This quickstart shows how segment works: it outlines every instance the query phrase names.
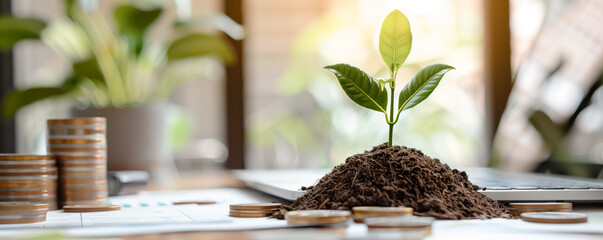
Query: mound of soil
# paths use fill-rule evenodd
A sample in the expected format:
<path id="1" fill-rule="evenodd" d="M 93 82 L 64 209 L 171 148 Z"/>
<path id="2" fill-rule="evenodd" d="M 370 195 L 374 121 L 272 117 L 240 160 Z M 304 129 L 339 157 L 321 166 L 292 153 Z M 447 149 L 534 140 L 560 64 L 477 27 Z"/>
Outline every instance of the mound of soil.
<path id="1" fill-rule="evenodd" d="M 505 218 L 513 218 L 504 205 L 475 191 L 480 188 L 470 182 L 465 172 L 452 169 L 438 160 L 425 155 L 421 151 L 411 148 L 396 146 L 388 149 L 387 144 L 382 144 L 369 151 L 349 157 L 343 164 L 337 166 L 314 185 L 306 188 L 301 187 L 308 192 L 273 216 L 281 219 L 287 210 L 323 209 L 331 209 L 348 210 L 355 206 L 404 206 L 413 208 L 416 216 L 429 216 L 441 219 L 480 219 L 500 217 Z"/>

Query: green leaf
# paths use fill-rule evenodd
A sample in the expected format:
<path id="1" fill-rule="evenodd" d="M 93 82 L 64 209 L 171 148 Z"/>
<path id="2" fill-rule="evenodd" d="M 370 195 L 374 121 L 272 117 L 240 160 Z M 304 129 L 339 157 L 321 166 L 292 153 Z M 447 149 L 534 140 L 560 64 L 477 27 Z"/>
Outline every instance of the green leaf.
<path id="1" fill-rule="evenodd" d="M 393 10 L 385 19 L 382 26 L 379 38 L 379 49 L 382 57 L 391 72 L 397 71 L 402 65 L 404 63 L 410 52 L 412 43 L 412 36 L 409 22 L 406 16 L 398 10 Z"/>
<path id="2" fill-rule="evenodd" d="M 398 112 L 412 108 L 427 98 L 434 90 L 437 86 L 445 73 L 455 68 L 451 66 L 443 64 L 432 64 L 420 70 L 404 88 L 400 93 L 399 97 Z"/>
<path id="3" fill-rule="evenodd" d="M 336 64 L 334 65 L 326 66 L 325 68 L 334 73 L 345 92 L 351 100 L 364 107 L 373 110 L 386 113 L 388 95 L 387 91 L 381 89 L 378 82 L 373 79 L 373 78 L 363 71 L 353 66 L 346 64 Z"/>
<path id="4" fill-rule="evenodd" d="M 11 16 L 0 16 L 0 50 L 10 50 L 15 44 L 21 40 L 26 39 L 40 39 L 40 32 L 47 26 L 44 22 L 36 19 L 30 18 L 18 18 Z"/>
<path id="5" fill-rule="evenodd" d="M 121 5 L 116 7 L 113 12 L 113 17 L 118 30 L 120 34 L 129 37 L 137 54 L 141 52 L 144 42 L 144 37 L 147 30 L 152 23 L 155 22 L 162 12 L 162 8 L 155 8 L 147 10 L 143 10 L 132 5 L 125 4 L 127 5 Z"/>
<path id="6" fill-rule="evenodd" d="M 169 60 L 176 60 L 191 57 L 198 57 L 212 55 L 219 57 L 227 63 L 232 63 L 235 59 L 234 51 L 230 45 L 221 38 L 216 36 L 200 33 L 195 33 L 183 37 L 172 42 L 168 48 L 167 55 Z"/>
<path id="7" fill-rule="evenodd" d="M 16 90 L 7 95 L 4 100 L 3 105 L 3 115 L 6 117 L 10 117 L 15 115 L 19 109 L 26 106 L 38 101 L 43 100 L 55 96 L 61 95 L 66 93 L 64 89 L 60 88 L 52 87 L 37 87 L 23 90 Z"/>
<path id="8" fill-rule="evenodd" d="M 85 77 L 91 79 L 104 81 L 105 80 L 103 75 L 100 69 L 96 58 L 95 57 L 91 57 L 89 58 L 78 62 L 74 62 L 72 66 L 73 75 L 76 77 Z"/>

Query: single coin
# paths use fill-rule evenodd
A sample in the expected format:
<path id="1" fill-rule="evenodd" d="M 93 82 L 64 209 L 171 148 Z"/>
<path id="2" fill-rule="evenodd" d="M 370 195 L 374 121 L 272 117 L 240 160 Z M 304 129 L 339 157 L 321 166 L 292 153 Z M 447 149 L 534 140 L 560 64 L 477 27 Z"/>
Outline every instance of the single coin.
<path id="1" fill-rule="evenodd" d="M 33 199 L 46 199 L 55 198 L 57 194 L 53 193 L 44 193 L 46 194 L 30 195 L 0 195 L 0 201 L 19 201 Z"/>
<path id="2" fill-rule="evenodd" d="M 68 205 L 107 205 L 107 201 L 105 200 L 99 200 L 97 201 L 65 201 L 61 202 L 62 207 L 63 206 Z"/>
<path id="3" fill-rule="evenodd" d="M 528 222 L 545 223 L 583 223 L 587 222 L 587 215 L 582 213 L 568 212 L 530 212 L 528 213 L 523 213 L 520 215 L 521 219 Z"/>
<path id="4" fill-rule="evenodd" d="M 48 140 L 48 144 L 81 144 L 100 143 L 106 143 L 106 139 L 102 138 L 100 139 L 50 139 Z"/>
<path id="5" fill-rule="evenodd" d="M 354 213 L 363 214 L 375 215 L 388 214 L 395 214 L 393 215 L 402 214 L 408 214 L 412 215 L 413 211 L 413 209 L 409 207 L 389 207 L 367 206 L 357 206 L 352 209 Z"/>
<path id="6" fill-rule="evenodd" d="M 57 174 L 52 174 L 50 175 L 45 175 L 25 176 L 0 176 L 0 183 L 8 182 L 12 182 L 38 180 L 44 181 L 47 180 L 55 180 L 58 178 Z"/>
<path id="7" fill-rule="evenodd" d="M 28 196 L 32 195 L 49 194 L 56 194 L 56 189 L 46 189 L 46 190 L 26 191 L 0 191 L 0 196 Z"/>
<path id="8" fill-rule="evenodd" d="M 271 214 L 277 211 L 279 209 L 260 209 L 256 210 L 230 210 L 230 212 L 242 213 L 245 214 L 262 213 L 269 213 Z"/>
<path id="9" fill-rule="evenodd" d="M 26 218 L 6 219 L 1 219 L 0 217 L 0 224 L 18 224 L 31 223 L 42 222 L 46 220 L 46 214 L 35 214 L 33 215 L 37 217 Z"/>
<path id="10" fill-rule="evenodd" d="M 55 153 L 57 157 L 60 161 L 60 159 L 64 159 L 66 157 L 84 157 L 88 158 L 93 156 L 102 155 L 106 158 L 106 151 L 96 151 L 94 152 L 53 152 L 54 155 Z"/>
<path id="11" fill-rule="evenodd" d="M 521 213 L 532 212 L 572 212 L 572 209 L 520 209 L 510 208 L 509 211 L 514 215 L 520 215 Z"/>
<path id="12" fill-rule="evenodd" d="M 54 153 L 58 155 L 58 153 L 62 153 L 81 152 L 105 152 L 107 148 L 103 147 L 88 147 L 76 148 L 72 147 L 70 148 L 49 148 L 48 151 Z"/>
<path id="13" fill-rule="evenodd" d="M 214 204 L 217 202 L 215 201 L 207 200 L 203 200 L 201 201 L 179 201 L 173 202 L 173 205 L 179 205 L 192 204 L 203 205 Z"/>
<path id="14" fill-rule="evenodd" d="M 46 209 L 48 208 L 48 204 L 44 203 L 28 202 L 0 202 L 0 211 L 13 210 L 31 210 L 42 209 Z"/>
<path id="15" fill-rule="evenodd" d="M 24 215 L 39 214 L 43 214 L 47 213 L 50 209 L 51 208 L 47 205 L 45 208 L 41 208 L 29 210 L 4 210 L 0 211 L 0 215 Z"/>
<path id="16" fill-rule="evenodd" d="M 291 224 L 333 224 L 345 222 L 349 219 L 351 215 L 351 211 L 341 210 L 300 210 L 298 211 L 290 211 L 285 214 L 285 219 Z"/>
<path id="17" fill-rule="evenodd" d="M 50 119 L 46 121 L 49 126 L 54 125 L 72 125 L 93 124 L 105 124 L 106 122 L 106 118 L 100 117 L 88 117 L 84 118 L 79 118 L 59 119 Z"/>
<path id="18" fill-rule="evenodd" d="M 96 126 L 82 126 L 84 127 L 72 128 L 67 128 L 61 127 L 49 128 L 49 135 L 81 135 L 102 134 L 106 134 L 106 130 L 107 129 Z"/>
<path id="19" fill-rule="evenodd" d="M 435 220 L 435 218 L 429 217 L 407 216 L 401 217 L 380 217 L 368 218 L 364 219 L 365 224 L 370 228 L 397 228 L 401 229 L 424 228 L 430 228 L 432 224 Z"/>
<path id="20" fill-rule="evenodd" d="M 8 160 L 12 161 L 16 161 L 27 160 L 25 161 L 32 160 L 53 160 L 56 158 L 52 155 L 33 155 L 15 154 L 0 154 L 0 161 Z"/>
<path id="21" fill-rule="evenodd" d="M 230 207 L 231 210 L 247 210 L 264 209 L 268 209 L 281 208 L 283 204 L 277 203 L 247 203 L 243 204 L 231 204 Z"/>
<path id="22" fill-rule="evenodd" d="M 536 209 L 540 208 L 549 209 L 571 209 L 572 207 L 572 203 L 558 202 L 534 202 L 530 203 L 510 203 L 509 206 L 510 208 L 523 209 Z"/>
<path id="23" fill-rule="evenodd" d="M 90 160 L 101 159 L 106 161 L 107 157 L 106 154 L 95 154 L 97 155 L 83 156 L 56 156 L 60 163 L 61 162 L 65 160 Z"/>
<path id="24" fill-rule="evenodd" d="M 229 216 L 233 217 L 246 218 L 259 218 L 266 217 L 271 215 L 271 213 L 241 213 L 237 212 L 229 211 Z"/>
<path id="25" fill-rule="evenodd" d="M 63 206 L 63 211 L 66 212 L 97 212 L 112 211 L 116 211 L 121 209 L 121 205 L 65 205 L 67 206 Z"/>

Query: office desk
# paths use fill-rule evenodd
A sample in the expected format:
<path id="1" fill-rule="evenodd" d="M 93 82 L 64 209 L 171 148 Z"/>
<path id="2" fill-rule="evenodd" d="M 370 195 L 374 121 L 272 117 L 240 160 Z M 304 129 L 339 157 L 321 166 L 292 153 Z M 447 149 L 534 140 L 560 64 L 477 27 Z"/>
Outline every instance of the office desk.
<path id="1" fill-rule="evenodd" d="M 130 236 L 124 236 L 123 239 L 179 239 L 253 239 L 258 236 L 270 236 L 271 234 L 286 235 L 306 234 L 311 233 L 317 234 L 326 233 L 342 238 L 346 236 L 347 227 L 332 227 L 328 228 L 292 228 L 284 229 L 262 230 L 231 231 L 219 232 L 192 232 L 153 234 Z M 151 185 L 147 190 L 182 190 L 197 189 L 220 188 L 228 187 L 231 188 L 241 188 L 245 186 L 238 181 L 227 171 L 214 171 L 216 172 L 190 173 L 186 173 L 182 174 L 172 182 L 163 186 L 155 185 Z M 594 205 L 575 205 L 575 211 L 596 214 L 593 216 L 589 216 L 589 221 L 601 223 L 601 227 L 603 230 L 603 204 L 596 204 Z M 603 239 L 603 235 L 598 235 L 589 234 L 584 235 L 585 239 L 598 238 Z"/>

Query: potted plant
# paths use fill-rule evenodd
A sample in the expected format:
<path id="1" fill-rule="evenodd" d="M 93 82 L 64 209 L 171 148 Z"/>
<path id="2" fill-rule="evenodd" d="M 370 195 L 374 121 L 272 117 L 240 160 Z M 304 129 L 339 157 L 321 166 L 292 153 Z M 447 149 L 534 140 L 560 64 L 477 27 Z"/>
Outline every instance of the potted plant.
<path id="1" fill-rule="evenodd" d="M 168 147 L 168 132 L 167 117 L 171 107 L 165 100 L 180 83 L 203 76 L 203 70 L 209 62 L 232 63 L 235 57 L 232 47 L 219 36 L 199 30 L 195 25 L 213 22 L 207 17 L 201 20 L 175 21 L 166 31 L 170 34 L 162 34 L 159 39 L 151 37 L 151 32 L 162 15 L 163 9 L 157 5 L 143 6 L 127 4 L 119 4 L 113 8 L 111 22 L 98 11 L 86 12 L 81 6 L 72 1 L 66 0 L 66 16 L 49 24 L 37 19 L 6 16 L 0 18 L 0 48 L 7 49 L 23 39 L 40 39 L 71 62 L 71 70 L 60 86 L 50 87 L 37 87 L 15 90 L 3 100 L 3 116 L 12 116 L 20 109 L 41 100 L 60 97 L 73 99 L 74 106 L 72 116 L 99 116 L 108 118 L 108 170 L 143 170 L 152 171 L 171 161 L 171 154 Z M 240 26 L 230 20 L 231 25 Z M 222 20 L 228 17 L 221 15 Z"/>
<path id="2" fill-rule="evenodd" d="M 408 19 L 401 11 L 395 10 L 387 16 L 383 22 L 379 38 L 379 49 L 382 57 L 389 70 L 389 78 L 377 79 L 356 67 L 346 64 L 329 65 L 324 68 L 334 74 L 348 97 L 356 103 L 368 109 L 383 113 L 389 128 L 388 142 L 374 147 L 373 149 L 347 158 L 345 163 L 337 166 L 314 185 L 301 188 L 307 192 L 284 210 L 325 209 L 338 209 L 349 210 L 356 206 L 381 206 L 396 207 L 400 206 L 413 207 L 415 215 L 435 217 L 441 219 L 451 219 L 511 217 L 505 206 L 477 192 L 477 187 L 470 182 L 465 172 L 452 169 L 445 164 L 424 154 L 416 149 L 393 145 L 392 138 L 394 127 L 403 111 L 414 107 L 426 99 L 432 93 L 446 73 L 455 68 L 445 64 L 432 64 L 420 70 L 401 91 L 397 97 L 399 103 L 395 104 L 395 83 L 398 71 L 410 53 L 412 42 L 412 36 Z M 285 212 L 281 211 L 274 216 L 282 217 Z"/>

